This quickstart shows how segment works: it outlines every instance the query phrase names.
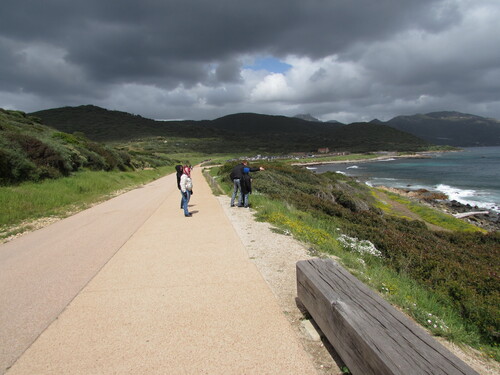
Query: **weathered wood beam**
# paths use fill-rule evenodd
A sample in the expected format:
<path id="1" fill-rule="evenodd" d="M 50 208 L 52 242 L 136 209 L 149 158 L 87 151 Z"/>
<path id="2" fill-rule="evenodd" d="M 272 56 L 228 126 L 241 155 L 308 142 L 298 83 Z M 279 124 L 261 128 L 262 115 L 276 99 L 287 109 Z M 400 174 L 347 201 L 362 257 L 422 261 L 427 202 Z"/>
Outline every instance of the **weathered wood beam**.
<path id="1" fill-rule="evenodd" d="M 452 215 L 456 218 L 465 218 L 471 216 L 480 215 L 489 214 L 489 211 L 478 211 L 474 212 L 471 212 L 459 213 Z"/>
<path id="2" fill-rule="evenodd" d="M 297 262 L 297 290 L 299 299 L 353 374 L 358 375 L 463 375 L 479 375 L 475 371 L 441 345 L 426 332 L 360 281 L 331 259 L 313 259 Z"/>

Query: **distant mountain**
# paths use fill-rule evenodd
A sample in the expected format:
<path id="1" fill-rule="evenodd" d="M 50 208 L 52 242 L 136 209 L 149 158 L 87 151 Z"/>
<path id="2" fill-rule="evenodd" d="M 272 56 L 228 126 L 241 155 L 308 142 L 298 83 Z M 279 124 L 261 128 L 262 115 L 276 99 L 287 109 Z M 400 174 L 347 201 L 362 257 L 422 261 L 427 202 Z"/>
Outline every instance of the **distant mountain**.
<path id="1" fill-rule="evenodd" d="M 345 125 L 345 124 L 336 120 L 328 120 L 327 123 L 336 124 Z"/>
<path id="2" fill-rule="evenodd" d="M 426 114 L 419 114 L 411 116 L 398 116 L 386 122 L 385 124 L 394 128 L 414 135 L 434 144 L 466 147 L 479 146 L 496 146 L 500 145 L 500 121 L 469 114 L 457 112 L 435 112 Z"/>
<path id="3" fill-rule="evenodd" d="M 385 126 L 366 124 L 345 125 L 338 123 L 329 123 L 282 116 L 273 116 L 251 113 L 242 113 L 225 116 L 214 120 L 192 121 L 157 121 L 118 111 L 111 111 L 94 106 L 82 106 L 59 108 L 31 113 L 42 119 L 45 124 L 69 133 L 77 132 L 84 133 L 88 138 L 103 141 L 118 141 L 122 142 L 140 138 L 155 137 L 166 137 L 200 139 L 203 143 L 198 142 L 197 147 L 191 151 L 230 152 L 244 152 L 248 150 L 275 153 L 299 151 L 315 151 L 319 148 L 327 147 L 331 150 L 354 151 L 375 151 L 379 150 L 400 151 L 414 151 L 426 148 L 430 145 L 421 139 L 407 133 Z"/>
<path id="4" fill-rule="evenodd" d="M 362 123 L 354 123 L 347 125 L 339 126 L 335 133 L 337 148 L 358 152 L 364 152 L 363 144 L 369 144 L 372 150 L 384 150 L 389 151 L 400 150 L 415 150 L 416 145 L 423 147 L 427 147 L 431 144 L 422 141 L 421 139 L 411 134 L 397 130 L 386 125 L 361 122 Z"/>
<path id="5" fill-rule="evenodd" d="M 316 122 L 320 122 L 320 120 L 314 117 L 310 114 L 298 114 L 293 117 L 308 121 Z"/>

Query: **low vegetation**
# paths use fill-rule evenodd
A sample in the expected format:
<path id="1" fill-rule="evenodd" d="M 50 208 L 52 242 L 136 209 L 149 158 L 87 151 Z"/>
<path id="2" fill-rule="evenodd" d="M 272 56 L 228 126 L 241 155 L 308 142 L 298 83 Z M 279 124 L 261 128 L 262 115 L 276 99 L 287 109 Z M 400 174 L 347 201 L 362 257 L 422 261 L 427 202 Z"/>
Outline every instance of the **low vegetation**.
<path id="1" fill-rule="evenodd" d="M 312 251 L 335 255 L 359 277 L 404 309 L 433 333 L 457 342 L 465 343 L 484 350 L 498 359 L 500 289 L 499 285 L 500 233 L 485 233 L 464 230 L 436 231 L 429 230 L 423 221 L 406 219 L 387 214 L 377 207 L 378 203 L 368 187 L 359 184 L 349 177 L 334 173 L 314 174 L 302 168 L 276 163 L 265 165 L 267 171 L 253 174 L 254 193 L 250 200 L 257 209 L 259 218 L 272 223 L 284 234 L 292 234 L 309 245 Z M 233 164 L 229 163 L 220 168 L 218 178 L 229 189 L 229 172 Z"/>
<path id="2" fill-rule="evenodd" d="M 89 140 L 81 133 L 76 132 L 71 134 L 56 130 L 42 124 L 39 119 L 19 111 L 11 111 L 0 109 L 0 186 L 16 184 L 26 181 L 39 181 L 63 177 L 80 170 L 107 171 L 131 171 L 137 169 L 156 167 L 167 165 L 173 165 L 179 161 L 168 154 L 137 148 L 131 150 L 129 146 L 115 147 Z"/>
<path id="3" fill-rule="evenodd" d="M 81 136 L 56 131 L 43 125 L 35 118 L 28 116 L 22 112 L 0 110 L 0 185 L 7 185 L 29 180 L 37 181 L 49 178 L 56 178 L 67 175 L 82 168 L 87 168 L 93 170 L 125 170 L 132 167 L 131 157 L 126 153 L 91 141 Z"/>
<path id="4" fill-rule="evenodd" d="M 430 207 L 423 205 L 415 201 L 391 192 L 385 191 L 384 193 L 393 201 L 401 203 L 411 211 L 420 217 L 424 221 L 444 229 L 453 231 L 476 232 L 480 232 L 485 233 L 486 231 L 480 228 Z M 389 205 L 385 202 L 379 202 L 378 207 L 384 211 L 391 212 L 390 203 Z M 441 195 L 440 199 L 444 199 Z"/>

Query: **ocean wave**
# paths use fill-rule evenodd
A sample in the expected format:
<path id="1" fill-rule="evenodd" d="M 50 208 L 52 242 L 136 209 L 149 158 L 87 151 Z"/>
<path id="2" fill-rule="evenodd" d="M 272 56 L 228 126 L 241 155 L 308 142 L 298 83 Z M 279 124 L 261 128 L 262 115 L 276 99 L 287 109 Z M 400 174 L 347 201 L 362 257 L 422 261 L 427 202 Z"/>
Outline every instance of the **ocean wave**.
<path id="1" fill-rule="evenodd" d="M 394 161 L 397 159 L 393 158 L 388 158 L 386 159 L 381 159 L 377 161 L 379 162 Z"/>
<path id="2" fill-rule="evenodd" d="M 469 205 L 475 207 L 483 208 L 493 210 L 499 212 L 500 210 L 498 203 L 493 202 L 489 201 L 488 193 L 482 192 L 472 189 L 462 189 L 447 185 L 443 184 L 438 184 L 440 185 L 435 186 L 435 189 L 447 195 L 449 200 L 454 200 L 462 204 Z"/>
<path id="3" fill-rule="evenodd" d="M 318 168 L 314 167 L 306 167 L 306 169 L 311 170 L 315 170 Z"/>
<path id="4" fill-rule="evenodd" d="M 357 169 L 360 167 L 356 165 L 352 166 L 350 166 L 345 169 Z"/>
<path id="5" fill-rule="evenodd" d="M 448 195 L 449 199 L 454 199 L 458 201 L 467 197 L 472 197 L 476 195 L 477 194 L 476 190 L 470 189 L 462 189 L 447 185 L 443 184 L 440 184 L 435 187 L 436 189 L 437 190 L 442 192 Z"/>

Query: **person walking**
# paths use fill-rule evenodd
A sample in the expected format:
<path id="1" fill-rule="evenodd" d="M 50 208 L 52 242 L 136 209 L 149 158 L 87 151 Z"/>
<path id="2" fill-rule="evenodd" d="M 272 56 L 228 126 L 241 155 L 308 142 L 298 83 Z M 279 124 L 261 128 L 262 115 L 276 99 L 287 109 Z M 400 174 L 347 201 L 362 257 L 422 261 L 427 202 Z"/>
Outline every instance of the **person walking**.
<path id="1" fill-rule="evenodd" d="M 243 195 L 241 191 L 241 179 L 243 176 L 243 168 L 249 168 L 249 172 L 254 172 L 266 170 L 263 167 L 253 168 L 248 167 L 248 161 L 244 160 L 233 168 L 229 178 L 233 181 L 233 193 L 231 199 L 230 206 L 233 207 L 236 205 L 234 204 L 237 194 L 238 196 L 238 207 L 243 207 Z"/>
<path id="2" fill-rule="evenodd" d="M 191 195 L 193 184 L 191 179 L 190 174 L 191 169 L 187 165 L 183 167 L 183 173 L 181 176 L 179 185 L 181 190 L 182 196 L 182 205 L 184 212 L 185 217 L 191 217 L 192 215 L 188 209 L 188 205 Z"/>

